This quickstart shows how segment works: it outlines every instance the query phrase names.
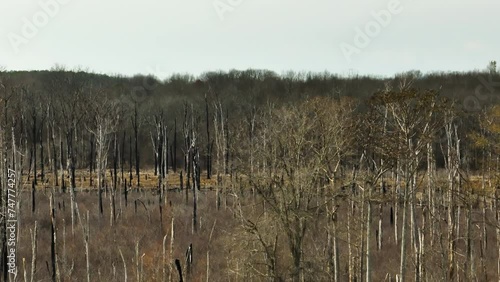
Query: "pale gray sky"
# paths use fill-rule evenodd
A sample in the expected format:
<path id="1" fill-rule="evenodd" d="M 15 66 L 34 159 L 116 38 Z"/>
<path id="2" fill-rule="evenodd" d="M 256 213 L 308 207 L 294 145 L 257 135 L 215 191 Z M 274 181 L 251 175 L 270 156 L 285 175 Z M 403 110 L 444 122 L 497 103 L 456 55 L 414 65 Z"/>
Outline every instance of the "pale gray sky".
<path id="1" fill-rule="evenodd" d="M 204 71 L 254 68 L 274 70 L 278 73 L 289 70 L 302 71 L 327 71 L 344 74 L 352 70 L 361 74 L 389 75 L 406 70 L 417 69 L 424 71 L 447 70 L 463 71 L 484 68 L 489 61 L 500 58 L 500 42 L 499 25 L 500 0 L 376 0 L 372 1 L 296 0 L 36 0 L 0 0 L 0 65 L 10 70 L 49 69 L 57 63 L 72 68 L 79 66 L 100 73 L 131 75 L 139 73 L 153 73 L 162 78 L 173 73 L 189 73 L 197 75 Z M 360 30 L 366 35 L 366 28 L 373 33 L 361 44 L 354 39 Z M 375 14 L 385 9 L 384 18 L 377 23 Z M 346 56 L 340 46 L 350 46 L 351 56 Z"/>

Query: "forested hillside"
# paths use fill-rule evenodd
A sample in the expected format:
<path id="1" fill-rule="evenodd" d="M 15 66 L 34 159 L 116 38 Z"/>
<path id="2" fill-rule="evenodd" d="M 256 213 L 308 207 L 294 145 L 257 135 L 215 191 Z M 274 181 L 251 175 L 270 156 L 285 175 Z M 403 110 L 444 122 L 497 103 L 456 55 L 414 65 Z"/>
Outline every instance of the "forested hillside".
<path id="1" fill-rule="evenodd" d="M 0 165 L 2 199 L 8 199 L 11 171 L 15 172 L 16 209 L 19 222 L 17 265 L 25 265 L 24 277 L 37 281 L 50 277 L 55 281 L 123 281 L 123 277 L 145 281 L 189 280 L 238 281 L 345 281 L 405 279 L 419 281 L 496 281 L 500 275 L 500 75 L 494 67 L 486 71 L 437 73 L 407 72 L 388 78 L 355 75 L 343 76 L 326 73 L 276 73 L 264 70 L 208 72 L 200 76 L 176 75 L 163 79 L 150 76 L 121 77 L 55 68 L 49 71 L 0 72 L 0 137 L 2 161 Z M 2 229 L 2 273 L 7 280 L 7 223 L 4 215 Z M 174 226 L 182 236 L 174 240 Z M 5 216 L 8 203 L 1 203 Z M 51 243 L 51 250 L 41 247 Z"/>
<path id="2" fill-rule="evenodd" d="M 25 164 L 46 150 L 43 161 L 37 161 L 33 168 L 39 171 L 43 165 L 55 164 L 62 140 L 64 154 L 68 147 L 68 135 L 79 142 L 70 156 L 75 167 L 84 168 L 93 165 L 87 152 L 95 143 L 92 127 L 98 126 L 98 118 L 108 118 L 112 126 L 107 133 L 116 138 L 121 145 L 131 137 L 141 144 L 137 154 L 142 169 L 154 167 L 154 144 L 151 139 L 151 134 L 157 135 L 157 127 L 159 123 L 166 128 L 164 135 L 176 156 L 175 166 L 181 166 L 183 137 L 186 122 L 192 114 L 197 124 L 198 143 L 203 156 L 202 161 L 206 167 L 209 153 L 207 147 L 207 125 L 213 139 L 217 114 L 219 123 L 225 121 L 229 131 L 235 132 L 242 122 L 250 120 L 259 112 L 285 105 L 297 105 L 316 97 L 327 97 L 333 99 L 349 97 L 359 103 L 356 110 L 360 113 L 365 112 L 369 98 L 376 92 L 389 88 L 398 89 L 403 84 L 422 90 L 438 90 L 440 96 L 454 101 L 454 106 L 465 118 L 460 121 L 465 124 L 459 128 L 464 134 L 477 131 L 479 118 L 490 106 L 499 103 L 498 86 L 500 77 L 496 72 L 442 73 L 423 74 L 413 71 L 390 78 L 381 78 L 354 75 L 343 77 L 325 73 L 297 73 L 291 72 L 280 75 L 270 71 L 256 70 L 222 72 L 208 72 L 199 77 L 187 75 L 174 75 L 163 80 L 150 76 L 139 75 L 129 78 L 58 69 L 50 71 L 24 72 L 1 72 L 4 127 L 9 129 L 14 121 L 15 134 L 25 151 Z M 477 158 L 468 158 L 468 165 L 477 167 Z M 124 158 L 128 160 L 129 150 L 124 150 Z M 137 123 L 137 132 L 133 127 Z"/>

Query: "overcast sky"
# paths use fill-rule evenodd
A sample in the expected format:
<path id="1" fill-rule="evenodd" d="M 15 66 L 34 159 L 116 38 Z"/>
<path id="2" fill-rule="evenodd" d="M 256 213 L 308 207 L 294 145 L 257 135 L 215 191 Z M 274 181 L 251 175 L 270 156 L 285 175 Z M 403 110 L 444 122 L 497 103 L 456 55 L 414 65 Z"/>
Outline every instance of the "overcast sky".
<path id="1" fill-rule="evenodd" d="M 281 73 L 288 70 L 301 71 L 328 71 L 333 73 L 346 74 L 352 71 L 361 74 L 386 75 L 413 69 L 424 71 L 459 71 L 483 69 L 489 61 L 500 58 L 500 1 L 496 0 L 379 0 L 373 1 L 293 0 L 33 0 L 0 0 L 0 65 L 9 70 L 49 69 L 57 63 L 71 68 L 80 67 L 99 73 L 131 75 L 139 73 L 157 74 L 161 79 L 173 73 L 189 73 L 197 75 L 205 71 L 255 68 L 272 70 Z"/>

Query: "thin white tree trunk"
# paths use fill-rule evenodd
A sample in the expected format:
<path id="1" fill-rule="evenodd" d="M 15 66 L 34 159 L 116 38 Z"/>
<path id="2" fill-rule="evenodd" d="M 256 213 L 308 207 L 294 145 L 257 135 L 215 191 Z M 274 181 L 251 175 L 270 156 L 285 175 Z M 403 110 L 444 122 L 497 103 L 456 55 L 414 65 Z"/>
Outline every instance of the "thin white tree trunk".
<path id="1" fill-rule="evenodd" d="M 347 233 L 348 253 L 348 267 L 349 281 L 354 281 L 353 272 L 353 267 L 352 246 L 352 242 L 351 221 L 352 202 L 352 199 L 350 199 L 347 214 Z"/>
<path id="2" fill-rule="evenodd" d="M 119 252 L 123 263 L 124 269 L 124 282 L 127 282 L 128 278 L 127 273 L 127 268 L 125 259 L 122 252 L 120 248 L 119 247 Z"/>
<path id="3" fill-rule="evenodd" d="M 36 267 L 37 257 L 37 237 L 38 225 L 36 220 L 33 231 L 32 233 L 30 228 L 30 232 L 32 240 L 32 252 L 31 271 L 31 280 L 29 281 L 34 282 L 35 280 Z"/>
<path id="4" fill-rule="evenodd" d="M 366 282 L 370 282 L 371 280 L 371 268 L 370 259 L 371 249 L 370 241 L 371 233 L 371 222 L 372 218 L 371 201 L 371 193 L 372 189 L 371 185 L 370 185 L 365 188 L 368 189 L 367 210 L 366 234 Z"/>
<path id="5" fill-rule="evenodd" d="M 399 270 L 400 276 L 399 281 L 404 282 L 406 269 L 406 223 L 407 213 L 408 191 L 408 185 L 407 183 L 403 194 L 404 199 L 403 202 L 402 227 L 401 228 L 401 238 L 400 259 L 400 272 Z M 407 175 L 407 173 L 404 174 Z"/>

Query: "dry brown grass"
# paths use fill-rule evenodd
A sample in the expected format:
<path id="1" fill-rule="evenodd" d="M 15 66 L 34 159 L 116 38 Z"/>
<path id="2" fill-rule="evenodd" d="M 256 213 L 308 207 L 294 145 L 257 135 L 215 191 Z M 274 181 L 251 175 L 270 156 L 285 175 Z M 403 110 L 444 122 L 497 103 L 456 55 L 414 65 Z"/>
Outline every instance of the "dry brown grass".
<path id="1" fill-rule="evenodd" d="M 142 256 L 143 270 L 143 281 L 162 281 L 162 251 L 163 237 L 167 235 L 167 251 L 169 255 L 171 221 L 174 217 L 175 236 L 174 241 L 173 257 L 167 256 L 166 265 L 177 257 L 185 265 L 185 252 L 189 244 L 193 244 L 195 258 L 191 281 L 199 281 L 206 274 L 206 250 L 211 249 L 211 265 L 210 272 L 213 277 L 224 277 L 225 256 L 221 234 L 229 232 L 234 224 L 231 220 L 231 211 L 216 210 L 212 193 L 199 193 L 199 229 L 194 235 L 191 231 L 192 213 L 192 198 L 186 203 L 184 193 L 169 192 L 167 197 L 170 203 L 163 207 L 161 219 L 157 196 L 143 191 L 129 193 L 129 204 L 125 206 L 124 199 L 117 199 L 117 210 L 118 216 L 114 226 L 110 227 L 109 200 L 105 198 L 104 213 L 101 217 L 97 210 L 97 198 L 95 192 L 85 192 L 77 193 L 77 201 L 81 215 L 85 216 L 87 209 L 90 214 L 90 260 L 92 281 L 123 281 L 124 270 L 119 251 L 121 249 L 126 260 L 129 280 L 134 281 L 136 276 L 135 257 L 135 243 L 139 241 L 139 256 Z M 72 236 L 69 193 L 59 193 L 55 195 L 57 230 L 57 249 L 62 281 L 83 281 L 86 276 L 84 245 L 82 230 L 78 221 Z M 29 235 L 34 226 L 34 222 L 38 220 L 38 263 L 35 282 L 50 279 L 50 271 L 45 264 L 50 262 L 50 220 L 47 194 L 38 191 L 36 211 L 32 215 L 30 203 L 22 203 L 20 238 L 18 253 L 20 266 L 22 258 L 26 258 L 28 269 L 31 264 L 31 246 Z M 216 218 L 217 222 L 211 245 L 206 242 Z M 144 203 L 145 207 L 141 204 L 135 205 L 136 200 Z M 178 278 L 176 271 L 173 275 L 174 281 Z M 23 198 L 29 199 L 29 194 L 24 194 Z M 66 236 L 62 236 L 65 227 Z"/>
<path id="2" fill-rule="evenodd" d="M 93 173 L 93 182 L 91 186 L 90 181 L 90 174 L 88 170 L 79 169 L 81 170 L 76 170 L 76 184 L 78 188 L 89 189 L 95 189 L 97 184 L 97 178 L 96 173 Z M 158 187 L 158 180 L 159 176 L 154 176 L 154 169 L 140 170 L 140 184 L 139 188 L 149 189 Z M 38 175 L 36 189 L 45 189 L 54 187 L 55 183 L 54 174 L 53 172 L 46 172 L 43 181 L 40 175 Z M 170 169 L 165 179 L 168 187 L 175 188 L 180 187 L 180 177 L 179 172 L 174 172 Z M 211 179 L 207 179 L 206 171 L 202 173 L 201 180 L 201 188 L 210 188 L 216 186 L 216 176 L 212 176 Z M 32 173 L 28 179 L 28 174 L 24 174 L 22 178 L 23 188 L 31 188 L 33 180 L 33 175 Z M 110 170 L 106 170 L 106 185 L 111 186 L 111 178 L 112 174 Z M 133 175 L 132 187 L 137 189 L 137 178 L 134 170 Z M 66 187 L 69 187 L 69 183 L 70 179 L 68 174 L 65 170 L 65 181 Z M 122 187 L 123 184 L 120 171 L 118 171 L 118 186 Z M 129 181 L 129 173 L 124 171 L 124 180 Z M 185 173 L 183 173 L 184 188 L 187 184 L 187 181 Z M 59 183 L 59 187 L 61 187 L 61 175 L 58 171 Z"/>
<path id="3" fill-rule="evenodd" d="M 185 252 L 190 243 L 194 248 L 194 263 L 190 281 L 206 281 L 206 252 L 210 250 L 210 281 L 262 280 L 248 269 L 248 263 L 258 263 L 262 261 L 262 254 L 249 255 L 256 247 L 251 236 L 246 235 L 232 213 L 232 197 L 228 197 L 227 210 L 222 203 L 220 211 L 216 209 L 215 192 L 205 189 L 198 193 L 198 232 L 192 234 L 192 212 L 193 208 L 192 193 L 188 193 L 188 199 L 183 191 L 177 192 L 173 189 L 166 193 L 167 200 L 162 209 L 161 221 L 158 197 L 147 188 L 156 187 L 157 180 L 152 170 L 144 170 L 141 175 L 142 189 L 130 191 L 127 207 L 122 193 L 117 193 L 117 217 L 115 226 L 110 227 L 109 193 L 104 194 L 104 213 L 101 217 L 97 210 L 97 197 L 95 191 L 77 192 L 77 202 L 82 216 L 90 211 L 90 260 L 92 281 L 123 281 L 124 269 L 119 252 L 121 248 L 126 261 L 129 281 L 136 281 L 135 254 L 135 243 L 140 240 L 139 254 L 142 258 L 144 281 L 162 281 L 162 251 L 163 237 L 167 234 L 167 266 L 177 257 L 185 266 Z M 32 215 L 29 192 L 24 192 L 21 198 L 19 258 L 18 266 L 25 257 L 28 274 L 31 261 L 31 246 L 29 235 L 35 221 L 39 223 L 38 252 L 38 263 L 35 282 L 50 279 L 50 271 L 45 264 L 50 261 L 50 223 L 48 201 L 48 194 L 53 189 L 47 184 L 38 186 L 36 211 Z M 56 207 L 59 265 L 63 281 L 83 281 L 86 274 L 84 247 L 81 227 L 77 221 L 74 236 L 71 232 L 70 202 L 68 193 L 57 192 L 55 196 Z M 376 250 L 375 231 L 378 227 L 378 202 L 374 203 L 371 241 L 373 276 L 373 281 L 383 281 L 388 273 L 395 274 L 399 271 L 399 242 L 394 241 L 394 227 L 390 222 L 391 202 L 382 201 L 383 207 L 382 222 L 384 233 L 382 250 Z M 304 264 L 308 277 L 322 282 L 329 274 L 325 272 L 326 219 L 323 213 L 318 213 L 317 217 L 311 218 L 304 242 Z M 343 282 L 348 278 L 347 267 L 347 210 L 348 202 L 344 199 L 338 199 L 338 238 L 340 254 L 340 277 Z M 274 222 L 263 230 L 279 233 L 278 250 L 278 271 L 286 280 L 292 260 L 287 248 L 287 239 Z M 443 253 L 438 243 L 432 247 L 427 245 L 427 267 L 434 281 L 439 280 L 442 271 L 440 258 Z M 496 276 L 495 234 L 493 228 L 488 228 L 489 247 L 485 256 L 486 270 L 490 278 Z M 360 207 L 358 206 L 351 225 L 352 246 L 355 253 L 360 250 L 359 240 L 366 230 L 361 228 Z M 473 238 L 478 277 L 482 271 L 479 267 L 479 226 L 482 219 L 479 210 L 473 210 Z M 175 218 L 175 234 L 173 256 L 169 256 L 170 236 L 170 221 Z M 458 258 L 463 264 L 465 250 L 464 239 L 459 239 L 457 245 Z M 178 174 L 169 173 L 168 184 L 170 188 L 179 186 Z M 254 217 L 262 215 L 262 205 L 248 206 Z M 446 229 L 446 211 L 442 209 L 441 214 L 433 215 L 441 218 L 443 235 Z M 88 174 L 84 171 L 78 171 L 77 185 L 82 177 L 88 182 Z M 462 217 L 460 222 L 461 238 L 465 235 L 465 221 Z M 249 192 L 242 201 L 253 204 L 254 200 Z M 212 240 L 208 243 L 209 234 L 215 221 L 217 221 Z M 215 185 L 215 176 L 213 180 L 203 182 L 206 188 Z M 417 207 L 416 221 L 421 222 L 421 209 Z M 408 268 L 415 262 L 413 256 L 408 256 Z M 234 269 L 241 271 L 245 276 L 238 276 Z M 172 276 L 176 282 L 178 273 L 174 272 Z M 487 218 L 495 218 L 488 210 Z M 401 213 L 398 219 L 401 228 Z M 65 226 L 66 236 L 62 235 Z M 477 178 L 472 181 L 477 184 Z"/>

